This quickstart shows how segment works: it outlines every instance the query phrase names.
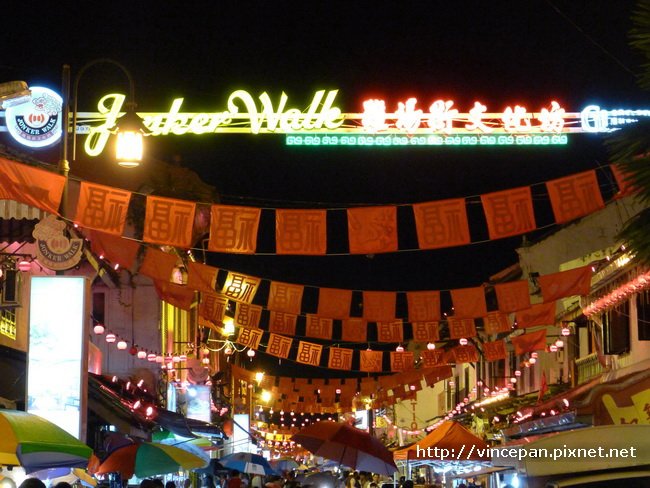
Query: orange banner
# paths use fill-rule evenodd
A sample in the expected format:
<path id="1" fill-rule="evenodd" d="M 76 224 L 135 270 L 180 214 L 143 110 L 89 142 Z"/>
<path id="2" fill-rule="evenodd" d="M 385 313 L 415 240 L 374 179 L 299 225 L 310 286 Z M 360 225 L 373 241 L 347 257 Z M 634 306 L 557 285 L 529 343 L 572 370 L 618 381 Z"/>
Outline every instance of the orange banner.
<path id="1" fill-rule="evenodd" d="M 475 326 L 474 319 L 470 318 L 459 319 L 450 316 L 447 320 L 449 329 L 450 339 L 455 339 L 475 337 L 477 334 Z"/>
<path id="2" fill-rule="evenodd" d="M 237 341 L 240 345 L 248 347 L 252 349 L 258 349 L 261 340 L 264 332 L 260 329 L 254 329 L 242 327 L 239 331 Z"/>
<path id="3" fill-rule="evenodd" d="M 211 221 L 208 248 L 211 251 L 233 253 L 254 254 L 256 250 L 258 229 L 261 213 L 261 208 L 216 205 L 211 205 Z"/>
<path id="4" fill-rule="evenodd" d="M 454 360 L 456 364 L 465 363 L 478 362 L 479 358 L 478 351 L 474 345 L 469 344 L 464 346 L 460 345 L 452 348 L 451 351 L 453 355 Z"/>
<path id="5" fill-rule="evenodd" d="M 601 195 L 595 170 L 589 171 L 553 180 L 546 183 L 556 223 L 565 223 L 598 210 L 604 208 L 604 202 Z"/>
<path id="6" fill-rule="evenodd" d="M 213 267 L 208 265 L 196 262 L 188 261 L 187 264 L 188 278 L 187 283 L 187 287 L 198 291 L 209 292 L 215 292 L 215 285 L 218 268 Z"/>
<path id="7" fill-rule="evenodd" d="M 505 340 L 496 340 L 498 341 L 486 342 L 483 345 L 483 354 L 486 361 L 494 361 L 502 359 L 506 359 L 506 355 Z"/>
<path id="8" fill-rule="evenodd" d="M 131 192 L 117 189 L 107 186 L 89 183 L 81 182 L 79 195 L 74 222 L 81 227 L 93 229 L 116 235 L 121 235 L 125 227 Z"/>
<path id="9" fill-rule="evenodd" d="M 497 239 L 526 233 L 536 229 L 536 225 L 533 206 L 531 191 L 530 187 L 520 187 L 518 188 L 481 195 L 481 199 L 488 227 L 488 230 L 490 239 Z"/>
<path id="10" fill-rule="evenodd" d="M 267 307 L 270 310 L 295 314 L 300 314 L 303 294 L 304 290 L 304 286 L 300 285 L 271 281 Z"/>
<path id="11" fill-rule="evenodd" d="M 483 286 L 475 287 L 450 290 L 455 318 L 476 318 L 485 316 L 487 313 L 487 308 L 485 296 L 485 291 Z"/>
<path id="12" fill-rule="evenodd" d="M 556 302 L 551 302 L 549 303 L 535 304 L 528 309 L 520 311 L 516 313 L 516 324 L 517 328 L 525 328 L 542 325 L 555 325 Z"/>
<path id="13" fill-rule="evenodd" d="M 412 206 L 415 218 L 418 241 L 418 248 L 423 249 L 433 249 L 464 245 L 470 243 L 470 234 L 464 198 L 460 198 L 416 204 Z"/>
<path id="14" fill-rule="evenodd" d="M 496 312 L 490 312 L 483 318 L 484 328 L 485 333 L 489 335 L 495 335 L 499 333 L 505 332 L 509 332 L 512 328 L 507 314 Z"/>
<path id="15" fill-rule="evenodd" d="M 383 355 L 382 351 L 360 350 L 360 370 L 366 372 L 382 372 L 382 367 Z"/>
<path id="16" fill-rule="evenodd" d="M 184 286 L 166 281 L 158 280 L 154 279 L 153 281 L 157 293 L 160 299 L 175 307 L 188 311 L 190 310 L 195 296 L 194 290 L 188 289 Z"/>
<path id="17" fill-rule="evenodd" d="M 58 214 L 66 178 L 58 174 L 13 161 L 0 157 L 0 200 L 12 200 L 41 209 L 53 214 Z"/>
<path id="18" fill-rule="evenodd" d="M 234 319 L 235 325 L 238 327 L 259 328 L 260 320 L 264 309 L 260 306 L 241 303 L 236 303 Z"/>
<path id="19" fill-rule="evenodd" d="M 545 349 L 546 345 L 546 328 L 539 329 L 541 330 L 511 338 L 511 342 L 514 347 L 516 355 L 522 355 L 528 352 Z"/>
<path id="20" fill-rule="evenodd" d="M 176 255 L 163 252 L 153 248 L 147 248 L 145 254 L 143 261 L 138 271 L 138 273 L 154 279 L 170 282 L 172 274 L 174 268 L 180 260 Z"/>
<path id="21" fill-rule="evenodd" d="M 327 239 L 326 210 L 310 210 L 279 209 L 275 210 L 276 218 L 276 254 L 326 255 Z"/>
<path id="22" fill-rule="evenodd" d="M 377 322 L 377 342 L 404 342 L 403 328 L 403 324 L 402 320 L 396 320 L 388 322 Z"/>
<path id="23" fill-rule="evenodd" d="M 413 341 L 418 342 L 435 342 L 440 340 L 439 334 L 439 330 L 440 324 L 436 321 L 430 321 L 426 322 L 412 322 Z"/>
<path id="24" fill-rule="evenodd" d="M 516 281 L 494 285 L 495 292 L 497 297 L 499 311 L 508 313 L 530 308 L 530 293 L 528 283 L 525 279 Z"/>
<path id="25" fill-rule="evenodd" d="M 593 272 L 590 265 L 538 277 L 538 281 L 544 302 L 550 302 L 562 298 L 577 295 L 587 295 L 591 287 L 591 280 Z"/>
<path id="26" fill-rule="evenodd" d="M 269 336 L 268 343 L 266 349 L 266 353 L 281 358 L 286 359 L 289 355 L 292 343 L 292 339 L 278 334 L 271 333 Z"/>
<path id="27" fill-rule="evenodd" d="M 369 321 L 389 321 L 395 319 L 396 315 L 396 292 L 363 291 L 363 318 Z"/>
<path id="28" fill-rule="evenodd" d="M 269 317 L 269 331 L 290 336 L 294 336 L 296 332 L 297 315 L 281 312 L 271 311 Z"/>
<path id="29" fill-rule="evenodd" d="M 627 196 L 638 192 L 638 190 L 634 185 L 634 181 L 632 176 L 628 174 L 627 175 L 620 165 L 616 164 L 611 164 L 610 167 L 616 182 L 619 190 L 616 196 L 620 198 L 621 197 Z"/>
<path id="30" fill-rule="evenodd" d="M 118 264 L 125 269 L 131 269 L 135 261 L 141 246 L 138 242 L 102 232 L 94 230 L 89 230 L 87 234 L 89 238 L 92 251 L 98 256 L 103 256 L 113 264 Z"/>
<path id="31" fill-rule="evenodd" d="M 143 240 L 147 242 L 187 248 L 192 246 L 193 230 L 196 204 L 194 202 L 148 195 L 146 199 L 146 211 L 144 227 Z"/>
<path id="32" fill-rule="evenodd" d="M 440 306 L 440 291 L 410 291 L 406 292 L 408 307 L 408 317 L 411 322 L 417 322 L 438 321 L 441 319 Z"/>
<path id="33" fill-rule="evenodd" d="M 201 302 L 199 306 L 199 314 L 200 316 L 216 325 L 221 326 L 225 316 L 225 313 L 228 307 L 228 300 L 224 297 L 215 293 L 203 293 L 201 296 Z"/>
<path id="34" fill-rule="evenodd" d="M 313 366 L 319 366 L 323 348 L 323 346 L 321 345 L 304 341 L 299 341 L 298 352 L 297 351 L 296 361 L 299 363 L 305 364 Z"/>
<path id="35" fill-rule="evenodd" d="M 379 206 L 375 207 L 353 208 L 347 210 L 348 220 L 349 248 L 351 254 L 372 254 L 398 251 L 397 228 L 397 209 L 393 206 Z"/>
<path id="36" fill-rule="evenodd" d="M 317 315 L 323 317 L 327 317 L 335 319 L 343 319 L 349 317 L 350 313 L 350 308 L 352 297 L 352 291 L 350 290 L 326 288 L 319 288 L 318 295 L 318 304 Z"/>
<path id="37" fill-rule="evenodd" d="M 351 318 L 342 320 L 342 341 L 349 342 L 367 342 L 367 322 L 360 318 Z"/>
<path id="38" fill-rule="evenodd" d="M 234 272 L 228 272 L 228 273 L 222 292 L 224 296 L 235 301 L 250 304 L 254 298 L 262 279 Z"/>
<path id="39" fill-rule="evenodd" d="M 413 369 L 414 365 L 414 356 L 413 352 L 408 351 L 400 352 L 394 351 L 390 351 L 390 357 L 391 371 L 404 371 L 408 370 Z"/>
<path id="40" fill-rule="evenodd" d="M 330 369 L 334 369 L 350 371 L 352 368 L 353 350 L 344 348 L 334 347 L 329 348 L 328 366 Z"/>
<path id="41" fill-rule="evenodd" d="M 445 364 L 444 356 L 446 351 L 437 349 L 435 350 L 422 350 L 421 355 L 423 362 L 423 366 L 427 368 L 440 366 Z"/>
<path id="42" fill-rule="evenodd" d="M 332 340 L 333 328 L 333 319 L 325 318 L 310 314 L 307 314 L 306 319 L 306 324 L 305 335 L 308 337 L 328 340 Z"/>

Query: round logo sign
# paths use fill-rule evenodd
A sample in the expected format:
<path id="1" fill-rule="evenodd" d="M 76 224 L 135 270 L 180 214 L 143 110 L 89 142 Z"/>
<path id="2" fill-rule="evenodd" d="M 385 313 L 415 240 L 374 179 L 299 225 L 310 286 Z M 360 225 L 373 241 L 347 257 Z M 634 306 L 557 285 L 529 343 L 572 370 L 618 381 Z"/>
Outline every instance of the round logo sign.
<path id="1" fill-rule="evenodd" d="M 57 142 L 61 138 L 62 98 L 55 92 L 45 87 L 30 87 L 32 93 L 30 101 L 7 108 L 5 112 L 7 130 L 16 141 L 23 145 L 36 148 L 48 146 Z"/>

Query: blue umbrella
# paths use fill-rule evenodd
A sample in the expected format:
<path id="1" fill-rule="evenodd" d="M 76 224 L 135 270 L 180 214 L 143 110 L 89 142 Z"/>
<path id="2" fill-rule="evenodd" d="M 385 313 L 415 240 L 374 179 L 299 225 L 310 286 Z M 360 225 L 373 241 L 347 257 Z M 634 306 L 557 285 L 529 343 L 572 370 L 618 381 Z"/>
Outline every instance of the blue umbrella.
<path id="1" fill-rule="evenodd" d="M 243 473 L 261 475 L 270 475 L 277 474 L 270 465 L 268 461 L 263 456 L 251 453 L 235 453 L 223 457 L 218 461 L 226 468 L 232 470 L 237 470 Z"/>

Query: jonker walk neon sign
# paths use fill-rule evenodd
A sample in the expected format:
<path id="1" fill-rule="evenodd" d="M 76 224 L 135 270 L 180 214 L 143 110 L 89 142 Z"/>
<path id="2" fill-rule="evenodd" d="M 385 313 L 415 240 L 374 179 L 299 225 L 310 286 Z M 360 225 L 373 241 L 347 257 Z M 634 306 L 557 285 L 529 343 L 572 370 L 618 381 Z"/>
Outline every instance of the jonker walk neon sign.
<path id="1" fill-rule="evenodd" d="M 231 93 L 227 101 L 227 109 L 219 112 L 181 112 L 184 98 L 173 99 L 168 112 L 137 112 L 153 136 L 170 135 L 238 133 L 257 134 L 284 134 L 288 145 L 336 146 L 343 145 L 384 146 L 430 145 L 566 145 L 570 133 L 602 133 L 617 130 L 623 125 L 636 122 L 641 117 L 650 117 L 650 110 L 605 110 L 592 104 L 580 112 L 567 112 L 557 101 L 551 101 L 537 112 L 530 112 L 523 105 L 508 106 L 501 112 L 488 112 L 488 107 L 479 101 L 475 102 L 468 112 L 460 112 L 452 100 L 437 99 L 429 103 L 421 103 L 413 97 L 396 103 L 394 112 L 388 112 L 386 101 L 378 99 L 364 100 L 362 113 L 345 113 L 334 103 L 339 90 L 320 90 L 315 92 L 306 110 L 290 107 L 288 95 L 283 92 L 275 102 L 265 91 L 256 98 L 248 91 L 238 90 Z M 119 117 L 123 114 L 125 95 L 117 93 L 104 95 L 98 102 L 98 112 L 78 112 L 77 133 L 89 135 L 84 143 L 87 155 L 96 156 L 102 153 Z"/>

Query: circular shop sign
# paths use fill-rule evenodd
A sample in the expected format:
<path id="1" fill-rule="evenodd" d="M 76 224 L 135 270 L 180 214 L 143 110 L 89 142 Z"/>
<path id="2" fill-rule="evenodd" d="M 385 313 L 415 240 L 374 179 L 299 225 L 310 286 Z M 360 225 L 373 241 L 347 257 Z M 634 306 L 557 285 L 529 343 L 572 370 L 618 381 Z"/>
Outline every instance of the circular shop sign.
<path id="1" fill-rule="evenodd" d="M 16 141 L 25 146 L 36 148 L 48 146 L 57 142 L 61 138 L 62 100 L 60 95 L 50 89 L 42 87 L 31 87 L 31 99 L 27 102 L 7 108 L 5 112 L 7 130 Z"/>

